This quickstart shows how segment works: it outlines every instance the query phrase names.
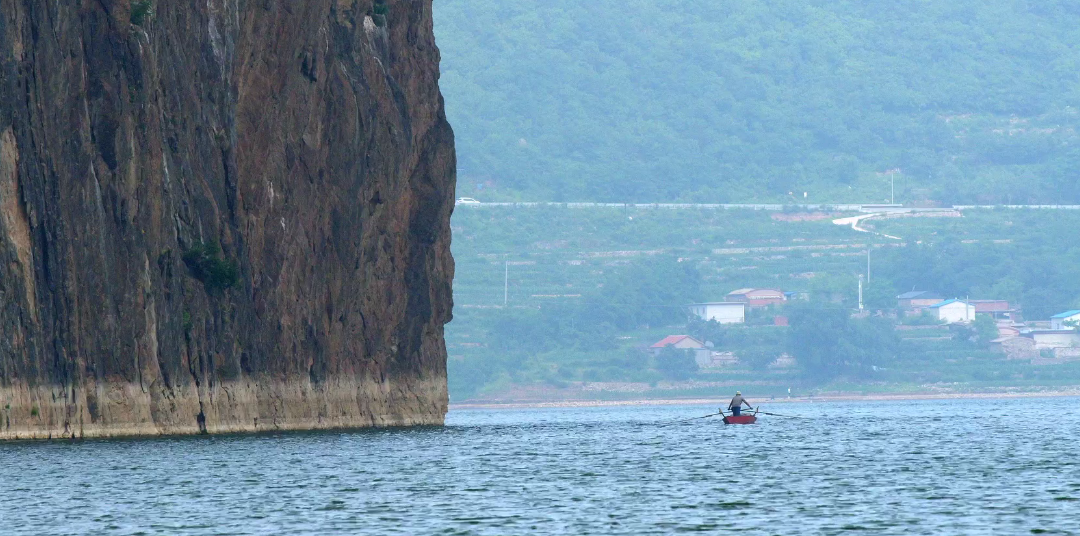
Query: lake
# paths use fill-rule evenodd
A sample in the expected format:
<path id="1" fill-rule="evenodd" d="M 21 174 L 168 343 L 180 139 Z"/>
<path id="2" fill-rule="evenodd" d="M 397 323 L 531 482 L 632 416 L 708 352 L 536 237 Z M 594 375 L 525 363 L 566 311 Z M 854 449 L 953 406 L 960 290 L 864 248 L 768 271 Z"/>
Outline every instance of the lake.
<path id="1" fill-rule="evenodd" d="M 1080 398 L 764 404 L 765 411 L 810 417 L 803 419 L 763 416 L 755 426 L 726 426 L 716 419 L 669 422 L 715 412 L 714 407 L 684 406 L 452 411 L 445 427 L 334 433 L 0 444 L 0 534 L 185 534 L 668 534 L 688 532 L 767 534 L 1064 534 L 1080 532 Z"/>

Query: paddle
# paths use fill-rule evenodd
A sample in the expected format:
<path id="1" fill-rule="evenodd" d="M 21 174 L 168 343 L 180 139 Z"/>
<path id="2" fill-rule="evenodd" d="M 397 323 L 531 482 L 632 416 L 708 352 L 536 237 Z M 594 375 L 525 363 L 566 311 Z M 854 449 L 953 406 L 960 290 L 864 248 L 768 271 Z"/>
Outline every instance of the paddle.
<path id="1" fill-rule="evenodd" d="M 779 414 L 767 412 L 758 412 L 758 414 L 791 418 L 804 419 L 809 419 L 809 418 L 801 416 L 795 416 Z"/>
<path id="2" fill-rule="evenodd" d="M 672 422 L 679 423 L 686 422 L 712 417 L 719 415 L 723 415 L 722 411 L 721 413 L 712 414 L 688 419 L 676 421 Z"/>
<path id="3" fill-rule="evenodd" d="M 666 421 L 662 424 L 674 424 L 687 422 L 716 416 L 721 415 L 725 415 L 723 411 L 718 412 L 720 413 L 711 414 L 703 416 L 686 419 L 678 420 Z"/>

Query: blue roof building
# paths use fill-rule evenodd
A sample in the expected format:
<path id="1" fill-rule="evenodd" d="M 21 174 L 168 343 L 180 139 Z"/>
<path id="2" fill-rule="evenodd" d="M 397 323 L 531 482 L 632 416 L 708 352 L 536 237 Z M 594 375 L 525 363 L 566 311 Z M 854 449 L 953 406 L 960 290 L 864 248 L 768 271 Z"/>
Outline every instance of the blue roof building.
<path id="1" fill-rule="evenodd" d="M 950 299 L 935 304 L 928 307 L 939 319 L 948 323 L 969 323 L 974 321 L 975 317 L 975 306 L 962 300 L 954 299 Z"/>
<path id="2" fill-rule="evenodd" d="M 1058 330 L 1068 329 L 1071 327 L 1075 327 L 1080 321 L 1080 310 L 1071 310 L 1055 315 L 1051 317 L 1051 329 Z"/>

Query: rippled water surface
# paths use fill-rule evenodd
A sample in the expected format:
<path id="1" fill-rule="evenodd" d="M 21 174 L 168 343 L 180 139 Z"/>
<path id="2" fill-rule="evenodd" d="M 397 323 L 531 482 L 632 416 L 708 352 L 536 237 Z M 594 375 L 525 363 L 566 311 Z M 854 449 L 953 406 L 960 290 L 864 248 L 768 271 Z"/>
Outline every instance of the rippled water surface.
<path id="1" fill-rule="evenodd" d="M 799 404 L 767 404 L 766 411 L 812 417 L 805 420 L 766 416 L 753 426 L 725 426 L 714 418 L 674 424 L 666 421 L 711 413 L 711 408 L 689 406 L 571 409 L 454 411 L 444 428 L 337 433 L 138 440 L 0 444 L 0 534 L 521 534 L 666 534 L 691 531 L 742 532 L 750 534 L 986 534 L 1080 534 L 1080 399 Z"/>

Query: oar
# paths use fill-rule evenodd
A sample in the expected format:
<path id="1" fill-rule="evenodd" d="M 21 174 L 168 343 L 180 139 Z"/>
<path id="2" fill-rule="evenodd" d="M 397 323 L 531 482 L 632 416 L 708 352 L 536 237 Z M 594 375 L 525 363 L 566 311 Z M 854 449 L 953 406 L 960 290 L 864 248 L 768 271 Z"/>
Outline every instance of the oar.
<path id="1" fill-rule="evenodd" d="M 791 418 L 804 419 L 809 419 L 809 418 L 801 416 L 795 416 L 779 414 L 767 412 L 758 412 L 758 414 Z"/>
<path id="2" fill-rule="evenodd" d="M 723 411 L 718 413 L 712 414 L 707 415 L 688 419 L 672 421 L 667 421 L 668 424 L 680 423 L 712 417 L 720 415 L 724 415 Z"/>
<path id="3" fill-rule="evenodd" d="M 723 415 L 722 411 L 721 413 L 711 414 L 705 416 L 697 417 L 680 421 L 678 422 L 688 422 L 694 420 L 702 419 L 712 417 L 719 415 Z"/>

